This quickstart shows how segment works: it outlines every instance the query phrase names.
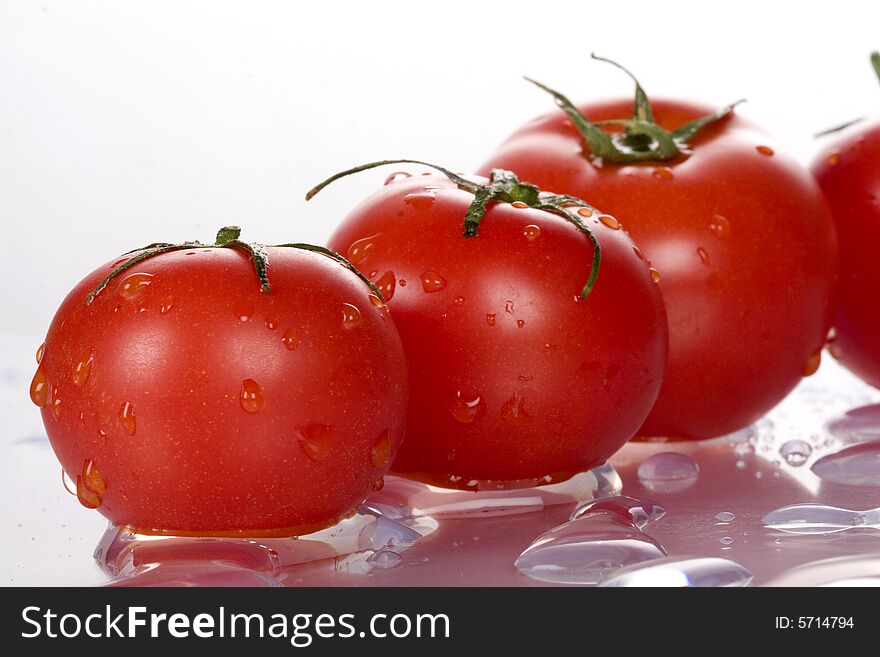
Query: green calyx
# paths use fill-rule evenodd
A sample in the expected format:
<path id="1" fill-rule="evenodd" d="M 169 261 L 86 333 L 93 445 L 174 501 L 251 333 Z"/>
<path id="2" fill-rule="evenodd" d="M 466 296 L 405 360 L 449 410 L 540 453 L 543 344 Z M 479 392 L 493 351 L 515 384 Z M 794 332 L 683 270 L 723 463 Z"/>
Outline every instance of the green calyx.
<path id="1" fill-rule="evenodd" d="M 816 134 L 815 137 L 820 137 L 836 133 L 845 129 L 864 120 L 867 117 L 859 117 L 829 129 L 824 130 Z M 876 51 L 873 51 L 870 56 L 870 62 L 876 77 L 880 82 L 880 52 Z"/>
<path id="2" fill-rule="evenodd" d="M 408 159 L 395 159 L 369 163 L 335 174 L 310 190 L 305 197 L 307 202 L 325 187 L 340 178 L 363 171 L 390 164 L 415 164 L 430 167 L 442 173 L 459 188 L 473 194 L 474 198 L 465 214 L 463 236 L 469 238 L 478 236 L 479 227 L 491 203 L 521 203 L 529 207 L 558 215 L 570 222 L 586 235 L 593 247 L 593 257 L 590 275 L 581 290 L 580 298 L 585 299 L 594 287 L 598 275 L 601 256 L 601 248 L 595 235 L 573 208 L 586 208 L 598 213 L 594 208 L 582 200 L 572 196 L 553 194 L 541 191 L 536 185 L 519 181 L 514 173 L 499 168 L 491 171 L 489 184 L 480 184 L 467 179 L 445 168 L 426 162 Z"/>
<path id="3" fill-rule="evenodd" d="M 603 162 L 622 164 L 647 161 L 667 161 L 682 153 L 688 153 L 688 142 L 704 128 L 729 115 L 742 100 L 733 103 L 716 112 L 697 118 L 671 131 L 666 130 L 655 122 L 651 105 L 647 95 L 635 76 L 621 65 L 611 60 L 592 54 L 591 58 L 614 65 L 631 78 L 635 85 L 635 95 L 633 112 L 631 118 L 593 122 L 583 115 L 566 96 L 530 78 L 525 79 L 554 97 L 556 104 L 565 112 L 588 146 L 594 159 Z M 605 132 L 603 126 L 615 126 L 623 129 L 617 132 Z"/>
<path id="4" fill-rule="evenodd" d="M 184 242 L 180 244 L 166 243 L 154 243 L 126 253 L 133 255 L 113 269 L 86 297 L 86 304 L 90 305 L 96 296 L 116 277 L 140 262 L 164 253 L 181 250 L 227 248 L 236 248 L 245 251 L 249 256 L 255 270 L 261 292 L 269 294 L 271 289 L 268 273 L 268 258 L 265 245 L 246 243 L 240 240 L 241 228 L 237 226 L 226 226 L 219 229 L 213 244 L 207 244 L 197 241 Z M 341 255 L 324 247 L 303 243 L 287 243 L 272 246 L 279 248 L 293 248 L 320 253 L 338 262 L 353 272 L 370 287 L 373 292 L 384 301 L 382 294 L 371 281 L 362 274 L 354 265 Z"/>

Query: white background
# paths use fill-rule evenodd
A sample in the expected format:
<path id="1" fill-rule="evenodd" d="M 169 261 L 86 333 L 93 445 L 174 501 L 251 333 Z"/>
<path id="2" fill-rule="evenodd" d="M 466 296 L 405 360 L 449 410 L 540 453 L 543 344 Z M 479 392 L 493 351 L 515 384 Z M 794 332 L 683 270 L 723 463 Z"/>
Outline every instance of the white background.
<path id="1" fill-rule="evenodd" d="M 749 102 L 738 110 L 760 123 L 806 162 L 814 147 L 813 132 L 880 108 L 880 90 L 867 63 L 868 52 L 880 45 L 880 6 L 875 2 L 542 2 L 396 2 L 97 2 L 0 0 L 0 216 L 4 237 L 0 332 L 32 337 L 35 347 L 63 296 L 88 271 L 121 252 L 153 241 L 210 240 L 219 225 L 242 224 L 245 238 L 258 242 L 323 241 L 348 209 L 383 180 L 385 172 L 373 172 L 340 184 L 306 205 L 302 193 L 326 175 L 356 163 L 389 157 L 418 157 L 460 170 L 476 168 L 505 135 L 527 119 L 553 108 L 549 98 L 520 78 L 527 73 L 581 100 L 631 93 L 631 85 L 618 71 L 588 59 L 591 51 L 620 60 L 637 73 L 650 94 L 690 96 L 719 105 L 745 96 Z"/>

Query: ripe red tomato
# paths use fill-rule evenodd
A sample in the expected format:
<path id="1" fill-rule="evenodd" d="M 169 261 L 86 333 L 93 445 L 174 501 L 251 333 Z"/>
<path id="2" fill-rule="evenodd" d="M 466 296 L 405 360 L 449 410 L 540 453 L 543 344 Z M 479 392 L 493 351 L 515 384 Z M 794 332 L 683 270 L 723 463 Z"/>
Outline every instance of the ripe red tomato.
<path id="1" fill-rule="evenodd" d="M 592 292 L 581 298 L 594 263 L 594 248 L 585 232 L 564 218 L 535 207 L 537 196 L 525 203 L 534 187 L 519 185 L 504 201 L 490 202 L 475 237 L 462 235 L 463 221 L 476 194 L 440 175 L 397 174 L 350 213 L 330 239 L 329 246 L 345 254 L 375 282 L 391 306 L 411 370 L 411 401 L 407 417 L 407 437 L 392 467 L 395 472 L 447 487 L 471 489 L 525 486 L 560 481 L 603 462 L 635 433 L 656 398 L 666 358 L 666 324 L 661 298 L 648 266 L 616 220 L 585 207 L 569 207 L 601 244 L 601 266 Z"/>
<path id="2" fill-rule="evenodd" d="M 836 224 L 840 241 L 840 271 L 841 275 L 840 298 L 834 323 L 836 335 L 830 345 L 830 352 L 847 368 L 875 387 L 880 387 L 880 281 L 880 268 L 877 264 L 877 255 L 880 245 L 880 120 L 857 122 L 843 130 L 825 146 L 813 162 L 811 169 L 829 202 Z"/>
<path id="3" fill-rule="evenodd" d="M 77 494 L 84 506 L 96 508 L 114 523 L 140 532 L 186 535 L 290 535 L 328 526 L 357 506 L 384 475 L 402 439 L 407 392 L 405 361 L 398 335 L 379 299 L 361 279 L 329 257 L 297 248 L 267 247 L 269 293 L 262 289 L 245 245 L 235 240 L 235 248 L 211 248 L 195 245 L 147 257 L 120 273 L 87 304 L 87 296 L 120 261 L 98 267 L 69 293 L 51 323 L 31 390 L 31 398 L 40 407 L 48 436 L 65 472 L 76 481 Z"/>
<path id="4" fill-rule="evenodd" d="M 828 208 L 817 185 L 795 161 L 771 146 L 766 135 L 745 119 L 732 114 L 710 116 L 713 121 L 692 133 L 689 127 L 676 135 L 669 132 L 710 114 L 710 108 L 679 100 L 659 100 L 650 105 L 639 86 L 643 102 L 611 101 L 591 103 L 544 115 L 526 124 L 506 140 L 479 171 L 508 167 L 539 186 L 586 198 L 621 220 L 659 274 L 668 317 L 670 340 L 669 364 L 658 400 L 639 434 L 692 440 L 722 435 L 751 424 L 781 400 L 805 374 L 813 373 L 832 317 L 836 260 L 836 237 Z M 577 129 L 580 117 L 589 117 L 598 151 L 603 138 L 621 145 L 622 157 L 609 148 L 599 159 Z M 603 121 L 629 118 L 629 133 Z M 569 101 L 559 95 L 560 107 Z"/>

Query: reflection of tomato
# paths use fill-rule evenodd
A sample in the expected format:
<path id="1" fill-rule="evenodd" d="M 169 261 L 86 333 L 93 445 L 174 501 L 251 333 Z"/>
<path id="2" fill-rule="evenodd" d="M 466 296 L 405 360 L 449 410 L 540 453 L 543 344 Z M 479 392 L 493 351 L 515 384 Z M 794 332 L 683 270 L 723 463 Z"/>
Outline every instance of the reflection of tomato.
<path id="1" fill-rule="evenodd" d="M 270 293 L 264 293 L 244 248 L 192 248 L 151 256 L 120 273 L 87 305 L 86 296 L 112 268 L 105 264 L 81 281 L 62 303 L 49 329 L 30 396 L 41 409 L 48 436 L 64 469 L 75 481 L 80 502 L 97 509 L 115 524 L 151 533 L 285 535 L 328 525 L 357 506 L 385 473 L 402 437 L 407 394 L 405 364 L 399 338 L 381 303 L 364 282 L 328 257 L 293 248 L 267 247 Z"/>
<path id="2" fill-rule="evenodd" d="M 635 433 L 655 400 L 666 358 L 666 329 L 661 297 L 645 261 L 613 218 L 580 207 L 580 215 L 601 244 L 601 267 L 593 290 L 582 300 L 579 295 L 591 271 L 594 250 L 587 236 L 563 218 L 518 201 L 490 203 L 476 237 L 462 236 L 464 216 L 476 196 L 439 175 L 397 176 L 357 207 L 344 221 L 330 240 L 331 247 L 346 255 L 373 280 L 389 301 L 410 365 L 412 399 L 407 418 L 407 437 L 392 469 L 449 487 L 512 486 L 551 482 L 600 464 Z"/>
<path id="3" fill-rule="evenodd" d="M 840 237 L 841 259 L 841 296 L 835 320 L 836 335 L 830 351 L 848 368 L 872 385 L 880 387 L 880 268 L 877 263 L 880 246 L 880 143 L 880 120 L 857 122 L 842 131 L 825 146 L 812 165 L 812 170 L 830 204 Z"/>
<path id="4" fill-rule="evenodd" d="M 762 132 L 737 115 L 729 115 L 707 126 L 687 140 L 692 153 L 678 153 L 663 161 L 648 159 L 638 149 L 653 142 L 637 134 L 630 143 L 636 161 L 615 163 L 614 157 L 592 158 L 584 139 L 564 112 L 554 112 L 528 123 L 504 142 L 479 172 L 484 173 L 495 167 L 509 168 L 539 186 L 585 198 L 618 217 L 659 273 L 668 315 L 670 339 L 669 365 L 657 403 L 640 433 L 693 439 L 722 435 L 754 422 L 793 388 L 804 373 L 813 371 L 831 319 L 833 282 L 836 265 L 836 239 L 828 209 L 816 184 L 794 160 L 776 151 Z M 653 102 L 654 121 L 669 131 L 710 113 L 710 109 L 679 100 Z M 617 101 L 582 105 L 575 109 L 593 122 L 630 117 L 633 102 Z"/>

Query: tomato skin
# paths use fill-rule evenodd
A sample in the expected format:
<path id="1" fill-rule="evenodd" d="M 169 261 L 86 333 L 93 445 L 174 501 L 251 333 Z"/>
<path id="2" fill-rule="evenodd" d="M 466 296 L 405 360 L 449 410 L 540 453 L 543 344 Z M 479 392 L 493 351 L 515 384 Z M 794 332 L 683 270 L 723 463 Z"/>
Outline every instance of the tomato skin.
<path id="1" fill-rule="evenodd" d="M 837 258 L 836 237 L 829 211 L 817 185 L 795 161 L 771 148 L 765 135 L 740 116 L 733 115 L 707 127 L 688 143 L 693 152 L 666 162 L 598 166 L 585 157 L 582 138 L 561 111 L 539 117 L 510 136 L 480 170 L 480 174 L 499 166 L 517 171 L 523 180 L 587 199 L 619 218 L 660 274 L 660 286 L 667 306 L 670 340 L 669 363 L 658 401 L 639 434 L 696 440 L 726 434 L 753 423 L 778 402 L 798 383 L 810 359 L 820 351 L 832 319 Z M 653 100 L 655 121 L 669 131 L 713 109 L 680 101 Z M 629 117 L 632 101 L 622 100 L 578 106 L 591 121 Z"/>
<path id="2" fill-rule="evenodd" d="M 840 298 L 834 323 L 836 335 L 831 345 L 831 353 L 845 366 L 871 385 L 880 388 L 880 270 L 877 265 L 877 252 L 880 245 L 880 208 L 877 204 L 877 196 L 880 191 L 880 120 L 855 123 L 830 139 L 811 165 L 811 170 L 826 196 L 834 216 L 840 241 Z"/>
<path id="3" fill-rule="evenodd" d="M 666 359 L 666 325 L 662 301 L 645 262 L 638 257 L 626 232 L 609 228 L 593 217 L 585 218 L 602 246 L 601 268 L 594 288 L 585 301 L 578 296 L 589 275 L 593 250 L 587 237 L 564 219 L 540 210 L 503 203 L 490 204 L 476 237 L 463 237 L 463 218 L 474 196 L 435 174 L 391 182 L 352 211 L 329 240 L 330 247 L 348 256 L 384 290 L 395 281 L 389 303 L 410 364 L 412 396 L 407 418 L 407 437 L 392 470 L 448 487 L 513 487 L 558 481 L 603 462 L 633 435 L 655 400 Z"/>
<path id="4" fill-rule="evenodd" d="M 76 481 L 88 463 L 98 471 L 105 485 L 98 510 L 113 523 L 149 533 L 283 535 L 325 527 L 355 508 L 384 474 L 403 436 L 402 416 L 407 400 L 406 366 L 397 332 L 384 311 L 371 303 L 369 288 L 349 271 L 325 256 L 294 249 L 269 247 L 270 294 L 263 294 L 247 253 L 229 248 L 178 251 L 148 258 L 117 277 L 87 306 L 85 297 L 111 269 L 110 262 L 91 273 L 66 297 L 49 328 L 40 369 L 61 403 L 56 416 L 51 398 L 41 411 L 50 441 L 65 471 Z M 358 307 L 361 322 L 349 330 L 342 325 L 344 303 Z M 87 349 L 92 351 L 87 378 L 77 367 Z M 373 464 L 373 449 L 384 439 L 384 461 Z M 84 489 L 85 503 L 94 499 L 94 490 Z M 149 280 L 133 292 L 130 281 Z"/>

